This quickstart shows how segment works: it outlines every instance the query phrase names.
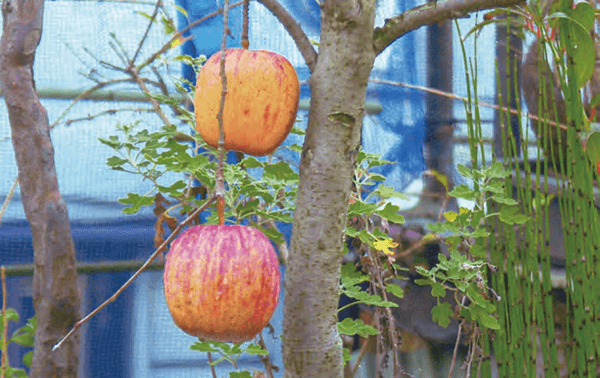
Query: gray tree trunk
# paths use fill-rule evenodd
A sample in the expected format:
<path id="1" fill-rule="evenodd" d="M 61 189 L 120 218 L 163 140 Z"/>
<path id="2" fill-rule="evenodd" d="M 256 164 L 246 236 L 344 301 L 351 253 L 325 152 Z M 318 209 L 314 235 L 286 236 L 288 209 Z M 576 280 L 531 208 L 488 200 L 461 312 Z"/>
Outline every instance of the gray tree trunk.
<path id="1" fill-rule="evenodd" d="M 79 318 L 80 303 L 75 262 L 75 253 L 66 206 L 59 192 L 54 162 L 54 152 L 50 137 L 49 123 L 46 111 L 38 100 L 33 79 L 33 65 L 35 53 L 42 31 L 43 0 L 4 0 L 2 4 L 3 28 L 0 48 L 2 91 L 8 110 L 11 127 L 11 132 L 19 174 L 20 190 L 25 212 L 31 228 L 34 251 L 34 261 L 33 298 L 37 324 L 33 362 L 30 374 L 31 378 L 49 378 L 53 377 L 68 378 L 77 376 L 79 356 L 79 336 L 75 335 L 56 351 L 51 351 L 52 346 L 64 336 Z"/>
<path id="2" fill-rule="evenodd" d="M 376 0 L 330 0 L 322 3 L 322 28 L 317 63 L 310 80 L 311 104 L 307 131 L 300 164 L 300 179 L 292 232 L 291 247 L 285 281 L 285 309 L 283 328 L 284 347 L 283 354 L 286 377 L 343 377 L 342 345 L 338 334 L 336 313 L 339 297 L 339 283 L 342 245 L 352 176 L 360 139 L 367 82 L 372 68 L 375 55 L 372 48 L 375 6 Z"/>

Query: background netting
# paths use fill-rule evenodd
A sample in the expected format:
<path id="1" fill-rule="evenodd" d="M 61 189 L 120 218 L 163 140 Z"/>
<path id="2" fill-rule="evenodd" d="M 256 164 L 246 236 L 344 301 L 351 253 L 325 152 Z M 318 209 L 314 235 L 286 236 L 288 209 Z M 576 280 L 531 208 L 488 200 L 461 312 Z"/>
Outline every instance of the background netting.
<path id="1" fill-rule="evenodd" d="M 118 40 L 131 57 L 148 25 L 148 20 L 137 12 L 151 14 L 156 4 L 149 2 L 85 1 L 46 1 L 42 39 L 37 51 L 34 69 L 36 84 L 48 113 L 51 124 L 60 119 L 52 132 L 60 190 L 67 203 L 79 262 L 143 260 L 153 252 L 154 218 L 150 208 L 135 215 L 124 215 L 117 200 L 130 192 L 142 194 L 151 190 L 151 184 L 134 175 L 110 170 L 105 161 L 114 152 L 97 140 L 116 134 L 115 125 L 140 121 L 141 126 L 152 131 L 160 129 L 161 121 L 157 116 L 137 109 L 149 108 L 148 102 L 101 100 L 81 100 L 65 114 L 74 96 L 96 84 L 82 74 L 97 77 L 121 77 L 100 63 L 121 64 L 119 56 L 111 46 Z M 161 271 L 144 273 L 120 298 L 86 324 L 82 331 L 81 377 L 191 377 L 210 376 L 205 355 L 188 349 L 195 340 L 177 329 L 170 318 L 163 298 Z M 424 92 L 381 84 L 370 84 L 366 99 L 382 106 L 382 113 L 364 117 L 363 146 L 366 151 L 377 153 L 396 164 L 381 170 L 388 178 L 387 184 L 400 191 L 420 191 L 419 175 L 424 168 L 422 148 L 424 136 Z M 397 41 L 376 59 L 372 77 L 426 86 L 426 28 L 420 28 Z M 275 18 L 259 4 L 251 2 L 250 36 L 251 48 L 273 50 L 285 56 L 296 66 L 301 82 L 309 79 L 308 70 L 292 40 Z M 33 257 L 30 234 L 17 189 L 3 216 L 0 228 L 0 263 L 6 265 L 32 263 Z M 83 313 L 88 313 L 110 296 L 133 272 L 87 273 L 80 276 L 83 299 Z M 4 201 L 17 175 L 6 108 L 3 100 L 0 104 L 0 203 Z M 479 40 L 479 95 L 481 100 L 492 103 L 495 90 L 494 52 L 494 28 L 486 28 Z M 11 276 L 8 280 L 8 305 L 21 314 L 21 322 L 11 327 L 9 334 L 34 315 L 31 294 L 31 276 Z M 297 18 L 311 39 L 318 40 L 319 16 L 312 0 L 300 1 L 289 0 L 283 2 Z M 195 52 L 210 56 L 221 35 L 220 23 L 210 23 L 196 29 L 199 38 L 194 41 Z M 376 24 L 382 26 L 384 19 L 420 4 L 416 1 L 380 0 Z M 454 64 L 454 93 L 466 96 L 464 68 L 458 40 L 454 34 L 454 62 L 441 62 L 436 64 Z M 168 40 L 157 23 L 151 28 L 137 62 L 143 61 Z M 214 1 L 181 1 L 180 5 L 187 8 L 191 20 L 202 16 L 203 8 L 214 7 Z M 170 79 L 182 76 L 181 63 L 169 62 L 159 69 L 170 89 L 174 88 Z M 273 363 L 282 368 L 279 337 L 266 335 Z M 12 346 L 9 359 L 13 366 L 22 366 L 21 357 L 27 350 Z M 458 144 L 455 148 L 455 163 L 467 163 L 467 148 Z M 272 320 L 277 335 L 281 334 L 282 304 L 282 300 Z M 240 360 L 240 369 L 261 369 L 257 359 Z M 84 120 L 76 120 L 117 108 L 133 109 Z M 109 87 L 113 91 L 137 91 L 133 83 Z M 463 106 L 458 100 L 455 104 L 455 117 L 460 121 L 465 119 Z M 178 19 L 173 0 L 166 0 L 165 4 L 172 17 Z M 475 23 L 475 17 L 460 21 L 464 32 Z M 493 115 L 491 109 L 482 108 L 482 118 L 491 122 Z M 466 134 L 464 125 L 459 121 L 456 130 L 458 136 Z M 182 179 L 177 173 L 162 178 L 166 182 Z M 307 111 L 299 112 L 302 127 L 306 126 Z M 302 86 L 302 99 L 309 99 L 308 85 Z M 163 110 L 178 124 L 169 108 Z M 467 52 L 473 52 L 471 39 L 467 44 Z M 164 55 L 166 62 L 173 55 Z"/>

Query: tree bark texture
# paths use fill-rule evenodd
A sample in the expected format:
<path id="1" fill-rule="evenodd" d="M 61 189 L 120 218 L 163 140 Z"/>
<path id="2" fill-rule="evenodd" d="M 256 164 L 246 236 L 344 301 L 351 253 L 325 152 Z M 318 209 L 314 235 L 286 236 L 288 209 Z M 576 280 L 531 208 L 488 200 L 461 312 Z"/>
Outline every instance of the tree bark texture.
<path id="1" fill-rule="evenodd" d="M 351 183 L 360 139 L 367 83 L 375 56 L 372 46 L 375 6 L 376 0 L 328 0 L 322 4 L 322 27 L 318 59 L 310 81 L 311 101 L 307 131 L 300 164 L 300 179 L 292 232 L 291 249 L 285 279 L 285 308 L 283 328 L 283 354 L 286 377 L 343 377 L 342 345 L 337 329 L 337 313 L 342 246 Z"/>
<path id="2" fill-rule="evenodd" d="M 33 79 L 33 65 L 35 53 L 42 31 L 43 0 L 6 0 L 2 2 L 3 28 L 0 48 L 2 91 L 7 106 L 11 127 L 11 132 L 19 174 L 20 190 L 24 208 L 31 229 L 34 251 L 33 301 L 37 320 L 34 355 L 30 378 L 49 378 L 53 377 L 68 378 L 77 376 L 80 344 L 78 334 L 69 339 L 57 351 L 51 352 L 51 347 L 63 337 L 79 318 L 80 301 L 75 264 L 75 253 L 66 206 L 59 191 L 54 161 L 54 151 L 51 141 L 47 112 L 38 100 Z"/>

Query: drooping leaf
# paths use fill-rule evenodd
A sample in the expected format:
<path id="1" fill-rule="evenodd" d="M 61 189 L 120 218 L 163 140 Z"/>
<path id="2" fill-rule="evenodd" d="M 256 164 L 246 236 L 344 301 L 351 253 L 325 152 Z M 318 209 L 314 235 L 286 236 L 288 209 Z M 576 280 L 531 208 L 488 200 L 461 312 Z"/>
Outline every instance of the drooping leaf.
<path id="1" fill-rule="evenodd" d="M 453 314 L 451 307 L 449 303 L 444 302 L 444 303 L 439 304 L 432 308 L 431 312 L 433 316 L 433 320 L 439 324 L 442 327 L 446 328 L 450 323 L 450 318 Z"/>

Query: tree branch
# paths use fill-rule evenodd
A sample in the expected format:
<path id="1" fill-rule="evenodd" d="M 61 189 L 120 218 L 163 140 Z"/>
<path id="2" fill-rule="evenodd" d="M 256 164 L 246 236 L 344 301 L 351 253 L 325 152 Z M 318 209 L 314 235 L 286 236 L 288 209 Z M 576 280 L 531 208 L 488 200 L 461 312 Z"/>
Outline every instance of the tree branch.
<path id="1" fill-rule="evenodd" d="M 276 0 L 256 0 L 266 7 L 283 25 L 293 39 L 296 45 L 300 51 L 311 73 L 313 73 L 317 59 L 317 53 L 306 35 L 300 25 L 284 7 Z"/>
<path id="2" fill-rule="evenodd" d="M 448 0 L 440 2 L 427 4 L 413 8 L 401 14 L 389 19 L 387 19 L 384 26 L 375 28 L 373 39 L 373 48 L 376 55 L 378 55 L 397 39 L 409 32 L 417 29 L 422 26 L 437 23 L 456 18 L 467 18 L 471 12 L 487 9 L 494 8 L 508 7 L 525 3 L 525 0 Z"/>

